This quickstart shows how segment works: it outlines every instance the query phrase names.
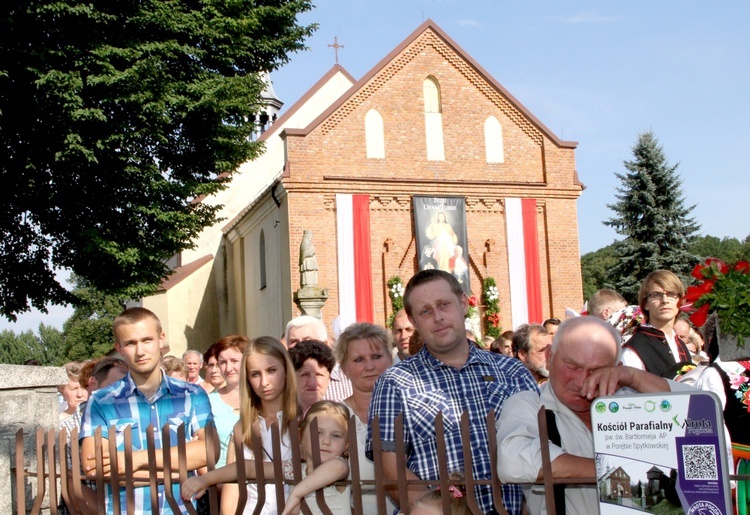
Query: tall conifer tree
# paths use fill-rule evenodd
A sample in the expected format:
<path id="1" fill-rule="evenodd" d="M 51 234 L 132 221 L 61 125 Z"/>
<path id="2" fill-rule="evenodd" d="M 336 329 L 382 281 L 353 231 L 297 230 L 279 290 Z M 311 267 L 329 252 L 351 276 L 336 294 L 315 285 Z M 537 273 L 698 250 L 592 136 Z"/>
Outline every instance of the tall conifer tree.
<path id="1" fill-rule="evenodd" d="M 670 270 L 687 280 L 691 269 L 698 260 L 688 249 L 700 227 L 690 215 L 694 205 L 686 208 L 677 166 L 668 163 L 662 147 L 652 132 L 640 134 L 633 150 L 634 160 L 624 162 L 627 173 L 615 175 L 623 182 L 617 190 L 616 203 L 607 206 L 616 213 L 604 224 L 611 226 L 624 238 L 615 243 L 616 264 L 610 269 L 608 276 L 609 283 L 631 302 L 637 303 L 637 293 L 643 279 L 652 271 L 659 269 Z"/>

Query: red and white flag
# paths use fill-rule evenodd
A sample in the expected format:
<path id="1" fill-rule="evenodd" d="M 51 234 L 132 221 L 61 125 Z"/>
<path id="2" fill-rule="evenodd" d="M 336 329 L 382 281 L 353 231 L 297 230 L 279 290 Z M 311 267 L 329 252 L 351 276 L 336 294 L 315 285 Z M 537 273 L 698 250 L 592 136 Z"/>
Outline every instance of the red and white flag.
<path id="1" fill-rule="evenodd" d="M 373 322 L 374 317 L 373 304 L 370 227 L 369 195 L 336 194 L 337 226 L 338 285 L 340 326 L 342 329 L 355 322 Z"/>
<path id="2" fill-rule="evenodd" d="M 537 225 L 536 199 L 505 198 L 505 207 L 507 230 L 508 260 L 511 298 L 510 300 L 512 329 L 524 323 L 542 323 L 541 282 Z"/>

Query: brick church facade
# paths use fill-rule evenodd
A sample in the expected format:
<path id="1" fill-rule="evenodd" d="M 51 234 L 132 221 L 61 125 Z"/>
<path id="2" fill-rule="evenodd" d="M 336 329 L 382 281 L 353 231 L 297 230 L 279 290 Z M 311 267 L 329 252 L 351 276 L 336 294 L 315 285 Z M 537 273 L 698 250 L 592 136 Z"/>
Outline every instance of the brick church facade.
<path id="1" fill-rule="evenodd" d="M 261 135 L 267 149 L 263 157 L 242 166 L 229 188 L 209 201 L 222 204 L 223 222 L 205 230 L 193 249 L 183 253 L 180 266 L 159 293 L 142 301 L 163 319 L 174 352 L 184 348 L 204 349 L 223 334 L 280 335 L 288 319 L 299 314 L 292 295 L 300 288 L 299 251 L 304 229 L 310 230 L 318 261 L 318 285 L 329 290 L 322 317 L 329 327 L 349 301 L 349 291 L 340 291 L 342 257 L 340 203 L 349 195 L 363 203 L 368 224 L 369 264 L 371 305 L 367 308 L 373 323 L 384 324 L 392 312 L 385 282 L 397 275 L 405 282 L 420 268 L 412 196 L 464 198 L 468 265 L 472 293 L 480 297 L 483 278 L 493 277 L 498 284 L 501 327 L 510 329 L 522 322 L 539 322 L 548 317 L 564 318 L 566 306 L 580 308 L 582 297 L 576 202 L 584 187 L 577 178 L 574 152 L 577 143 L 560 140 L 429 19 L 357 82 L 338 64 Z M 509 218 L 519 199 L 523 200 L 526 280 L 519 283 L 511 250 L 519 246 Z M 529 302 L 529 310 L 513 308 L 512 303 Z"/>

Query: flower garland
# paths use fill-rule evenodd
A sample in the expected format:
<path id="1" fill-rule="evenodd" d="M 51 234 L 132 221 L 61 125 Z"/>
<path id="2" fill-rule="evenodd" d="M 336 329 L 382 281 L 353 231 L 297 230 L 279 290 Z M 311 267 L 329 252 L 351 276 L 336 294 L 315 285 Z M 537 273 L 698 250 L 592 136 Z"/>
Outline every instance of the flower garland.
<path id="1" fill-rule="evenodd" d="M 484 305 L 484 316 L 486 320 L 485 327 L 485 334 L 494 338 L 498 338 L 502 331 L 499 322 L 499 294 L 495 280 L 491 277 L 486 277 L 483 282 L 482 298 Z"/>
<path id="2" fill-rule="evenodd" d="M 468 298 L 468 304 L 469 304 L 465 318 L 465 328 L 470 331 L 471 331 L 474 336 L 474 340 L 481 345 L 481 325 L 478 308 L 479 301 L 475 295 L 470 295 Z"/>
<path id="3" fill-rule="evenodd" d="M 750 412 L 750 378 L 742 374 L 727 371 L 731 389 L 736 390 L 735 395 L 738 400 L 747 407 L 748 412 Z"/>
<path id="4" fill-rule="evenodd" d="M 478 304 L 478 300 L 475 295 L 471 295 L 468 299 L 469 306 L 465 318 L 475 318 L 478 314 L 477 308 Z"/>
<path id="5" fill-rule="evenodd" d="M 744 338 L 750 337 L 750 263 L 741 260 L 731 267 L 719 259 L 715 258 L 708 258 L 705 263 L 696 265 L 691 274 L 695 278 L 702 281 L 700 285 L 688 287 L 685 301 L 692 304 L 692 308 L 697 308 L 690 316 L 691 321 L 698 327 L 703 326 L 706 322 L 708 315 L 715 312 L 720 320 L 722 331 L 737 336 L 740 345 L 744 344 Z"/>
<path id="6" fill-rule="evenodd" d="M 388 294 L 391 300 L 392 312 L 388 321 L 388 327 L 392 327 L 394 315 L 404 307 L 403 301 L 404 287 L 401 278 L 398 276 L 392 276 L 387 282 Z"/>

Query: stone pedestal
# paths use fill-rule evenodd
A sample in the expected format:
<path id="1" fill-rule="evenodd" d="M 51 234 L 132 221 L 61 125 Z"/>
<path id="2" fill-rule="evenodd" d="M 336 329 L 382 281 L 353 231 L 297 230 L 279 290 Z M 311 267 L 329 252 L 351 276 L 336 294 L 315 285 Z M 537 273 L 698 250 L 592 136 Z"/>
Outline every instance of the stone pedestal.
<path id="1" fill-rule="evenodd" d="M 59 410 L 57 385 L 67 384 L 68 380 L 64 367 L 42 367 L 0 364 L 0 377 L 4 378 L 0 385 L 0 513 L 5 514 L 16 513 L 15 478 L 10 468 L 15 464 L 15 432 L 23 427 L 25 452 L 24 467 L 30 466 L 30 457 L 35 455 L 36 431 L 40 428 L 46 429 L 59 428 Z M 36 494 L 36 480 L 26 479 L 26 510 L 30 509 L 33 498 Z M 44 514 L 49 511 L 48 490 L 42 506 Z M 31 466 L 35 469 L 36 464 Z"/>
<path id="2" fill-rule="evenodd" d="M 294 294 L 294 301 L 303 315 L 313 316 L 322 319 L 322 309 L 329 296 L 328 289 L 315 286 L 306 286 L 297 290 Z"/>

